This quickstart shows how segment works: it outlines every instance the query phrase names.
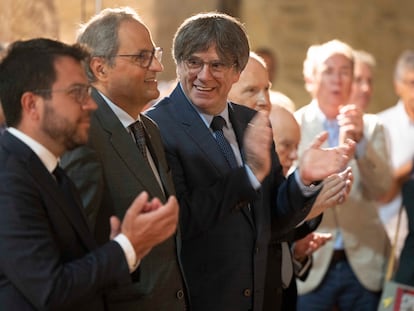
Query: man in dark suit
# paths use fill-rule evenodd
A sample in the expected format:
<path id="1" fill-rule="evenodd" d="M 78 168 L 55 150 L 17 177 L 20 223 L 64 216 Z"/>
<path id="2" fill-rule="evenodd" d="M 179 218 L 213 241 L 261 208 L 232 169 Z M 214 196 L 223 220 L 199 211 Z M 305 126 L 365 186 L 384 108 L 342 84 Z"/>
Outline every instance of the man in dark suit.
<path id="1" fill-rule="evenodd" d="M 154 122 L 140 113 L 146 104 L 160 95 L 157 87 L 156 74 L 164 69 L 161 63 L 161 49 L 155 47 L 149 31 L 135 11 L 128 8 L 104 10 L 84 25 L 79 34 L 78 41 L 90 47 L 92 56 L 87 72 L 93 87 L 92 96 L 99 107 L 92 116 L 89 140 L 86 146 L 79 148 L 64 156 L 61 162 L 80 190 L 88 214 L 94 225 L 96 235 L 99 241 L 107 241 L 109 234 L 108 217 L 114 214 L 122 219 L 133 198 L 142 191 L 146 191 L 150 197 L 159 197 L 163 203 L 175 192 L 170 170 L 166 160 L 159 132 Z M 180 249 L 178 233 L 158 245 L 141 261 L 137 270 L 132 276 L 133 284 L 113 290 L 108 296 L 108 310 L 185 310 L 187 304 L 185 285 L 178 256 Z M 138 137 L 141 130 L 144 134 Z M 140 128 L 134 127 L 141 124 Z"/>
<path id="2" fill-rule="evenodd" d="M 407 213 L 408 221 L 408 234 L 405 240 L 399 260 L 398 268 L 395 274 L 395 281 L 411 286 L 414 286 L 414 269 L 412 261 L 413 256 L 414 252 L 414 165 L 412 165 L 411 173 L 410 174 L 408 180 L 405 181 L 402 186 L 402 203 Z"/>
<path id="3" fill-rule="evenodd" d="M 114 240 L 98 247 L 94 239 L 82 210 L 81 203 L 74 186 L 57 164 L 60 156 L 67 150 L 87 142 L 90 116 L 96 105 L 89 95 L 90 89 L 82 64 L 88 56 L 87 52 L 78 46 L 70 46 L 50 39 L 35 39 L 13 43 L 0 65 L 0 97 L 9 127 L 0 139 L 0 307 L 5 310 L 105 310 L 105 292 L 113 287 L 130 283 L 130 272 L 134 271 L 138 262 L 152 247 L 173 234 L 178 218 L 178 203 L 173 198 L 164 206 L 157 198 L 148 202 L 148 195 L 143 193 L 134 202 L 123 221 L 118 234 L 114 234 Z"/>
<path id="4" fill-rule="evenodd" d="M 181 255 L 186 278 L 188 282 L 193 310 L 233 311 L 262 310 L 262 305 L 267 254 L 271 221 L 284 233 L 303 220 L 310 211 L 318 186 L 311 183 L 343 167 L 353 149 L 352 143 L 341 148 L 337 152 L 322 150 L 315 146 L 309 150 L 309 157 L 295 174 L 291 175 L 286 182 L 272 144 L 271 131 L 266 114 L 252 110 L 246 107 L 227 102 L 228 93 L 233 83 L 237 81 L 249 58 L 249 46 L 246 34 L 241 24 L 230 16 L 218 13 L 204 13 L 189 18 L 180 26 L 174 38 L 173 52 L 176 63 L 179 83 L 171 95 L 154 106 L 147 114 L 158 123 L 180 203 L 180 224 L 183 242 Z M 224 127 L 217 126 L 224 121 Z"/>

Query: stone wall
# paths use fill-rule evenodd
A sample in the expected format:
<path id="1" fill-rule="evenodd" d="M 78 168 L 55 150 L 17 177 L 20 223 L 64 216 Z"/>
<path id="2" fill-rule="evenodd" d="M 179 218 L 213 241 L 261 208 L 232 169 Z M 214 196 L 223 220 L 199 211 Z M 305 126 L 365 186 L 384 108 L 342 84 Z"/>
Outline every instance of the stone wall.
<path id="1" fill-rule="evenodd" d="M 298 107 L 309 102 L 309 96 L 304 89 L 302 77 L 302 65 L 308 46 L 335 38 L 345 41 L 355 48 L 366 50 L 374 54 L 377 60 L 377 67 L 374 85 L 374 98 L 370 111 L 376 112 L 394 104 L 396 100 L 392 84 L 392 73 L 395 62 L 400 53 L 407 48 L 414 48 L 414 30 L 412 19 L 414 15 L 414 2 L 410 0 L 393 1 L 389 0 L 349 0 L 345 1 L 331 0 L 232 0 L 231 5 L 239 5 L 240 19 L 245 24 L 248 31 L 252 48 L 265 46 L 271 48 L 278 56 L 280 67 L 278 78 L 274 83 L 274 88 L 284 92 L 293 99 Z M 17 39 L 43 36 L 60 39 L 66 42 L 73 42 L 78 24 L 94 15 L 98 2 L 101 8 L 113 6 L 132 6 L 140 13 L 150 28 L 157 45 L 164 47 L 164 70 L 159 79 L 168 80 L 175 78 L 175 68 L 170 53 L 171 41 L 176 29 L 183 19 L 197 12 L 213 10 L 223 6 L 224 0 L 106 0 L 1 0 L 0 5 L 0 41 L 10 42 Z"/>

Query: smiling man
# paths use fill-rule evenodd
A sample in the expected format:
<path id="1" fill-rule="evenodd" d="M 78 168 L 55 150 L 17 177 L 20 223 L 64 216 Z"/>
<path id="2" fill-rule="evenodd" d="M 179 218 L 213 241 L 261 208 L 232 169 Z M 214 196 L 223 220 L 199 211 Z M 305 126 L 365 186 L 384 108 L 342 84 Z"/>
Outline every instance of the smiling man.
<path id="1" fill-rule="evenodd" d="M 147 103 L 159 96 L 156 77 L 163 69 L 161 62 L 162 49 L 154 45 L 150 32 L 136 12 L 129 8 L 105 9 L 92 18 L 80 30 L 78 37 L 79 42 L 87 45 L 93 55 L 86 72 L 93 87 L 92 96 L 99 107 L 92 118 L 90 136 L 87 146 L 75 150 L 64 157 L 62 162 L 80 191 L 86 210 L 99 242 L 103 243 L 109 239 L 109 216 L 116 215 L 122 219 L 125 215 L 127 208 L 135 196 L 144 191 L 152 198 L 157 197 L 163 202 L 168 202 L 175 192 L 169 168 L 167 164 L 159 132 L 155 124 L 141 113 Z M 168 310 L 181 311 L 187 308 L 186 292 L 178 255 L 180 250 L 179 240 L 175 234 L 158 245 L 144 257 L 140 259 L 139 267 L 132 276 L 133 284 L 115 289 L 108 295 L 108 310 Z M 146 238 L 150 241 L 163 233 L 155 230 Z"/>
<path id="2" fill-rule="evenodd" d="M 107 310 L 105 292 L 114 287 L 131 283 L 131 274 L 137 267 L 137 261 L 155 245 L 172 235 L 176 227 L 178 215 L 178 205 L 174 199 L 163 207 L 158 200 L 148 202 L 147 194 L 140 195 L 128 210 L 121 226 L 121 231 L 112 240 L 99 247 L 94 239 L 82 210 L 80 200 L 73 184 L 58 165 L 59 158 L 63 153 L 87 142 L 92 113 L 97 107 L 90 95 L 90 86 L 82 66 L 89 58 L 89 53 L 78 45 L 70 46 L 54 40 L 39 38 L 30 40 L 14 42 L 0 63 L 0 96 L 8 126 L 0 141 L 0 262 L 0 305 L 3 310 L 59 310 L 98 311 Z M 155 239 L 149 237 L 155 232 L 162 233 Z"/>
<path id="3" fill-rule="evenodd" d="M 318 188 L 310 186 L 312 182 L 339 169 L 338 165 L 345 165 L 353 151 L 353 146 L 344 145 L 334 153 L 316 148 L 310 148 L 308 161 L 285 181 L 281 167 L 272 145 L 272 135 L 266 112 L 257 112 L 247 107 L 228 102 L 228 94 L 233 84 L 237 81 L 249 58 L 249 43 L 243 26 L 235 19 L 227 15 L 218 13 L 202 13 L 186 19 L 176 32 L 173 43 L 173 54 L 177 67 L 179 82 L 172 94 L 155 105 L 147 114 L 156 121 L 160 129 L 179 199 L 181 228 L 183 242 L 181 256 L 190 291 L 192 307 L 194 311 L 262 310 L 267 253 L 272 220 L 281 233 L 293 227 L 305 218 L 310 210 Z"/>
<path id="4" fill-rule="evenodd" d="M 348 105 L 354 76 L 354 64 L 353 51 L 349 45 L 339 40 L 332 40 L 320 45 L 314 45 L 308 51 L 304 66 L 304 74 L 307 88 L 313 98 L 312 102 L 294 113 L 300 125 L 302 138 L 299 145 L 299 160 L 303 156 L 303 152 L 316 135 L 325 129 L 329 134 L 328 145 L 335 148 L 346 136 L 356 142 L 356 155 L 349 163 L 354 176 L 353 188 L 347 201 L 326 211 L 318 230 L 332 234 L 333 239 L 314 254 L 314 266 L 305 282 L 298 282 L 300 297 L 298 301 L 298 310 L 314 311 L 331 310 L 335 304 L 343 311 L 358 310 L 376 310 L 383 282 L 385 262 L 387 260 L 390 245 L 386 232 L 379 219 L 377 208 L 377 201 L 391 185 L 392 176 L 388 161 L 384 129 L 377 119 L 363 113 L 362 109 L 353 103 Z"/>

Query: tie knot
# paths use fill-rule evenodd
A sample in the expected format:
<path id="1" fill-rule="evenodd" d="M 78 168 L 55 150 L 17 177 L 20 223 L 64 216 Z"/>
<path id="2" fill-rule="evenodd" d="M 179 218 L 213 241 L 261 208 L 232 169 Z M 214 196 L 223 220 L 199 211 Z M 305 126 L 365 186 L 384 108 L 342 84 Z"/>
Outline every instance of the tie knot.
<path id="1" fill-rule="evenodd" d="M 226 125 L 226 122 L 224 118 L 220 116 L 215 116 L 212 121 L 210 125 L 213 131 L 221 130 L 224 128 L 222 127 Z"/>
<path id="2" fill-rule="evenodd" d="M 129 126 L 132 131 L 135 132 L 135 131 L 140 134 L 142 134 L 144 131 L 143 125 L 141 121 L 139 120 L 136 121 Z"/>
<path id="3" fill-rule="evenodd" d="M 60 183 L 62 182 L 63 176 L 64 172 L 63 174 L 63 170 L 58 164 L 55 169 L 52 172 L 52 173 L 55 177 L 57 182 Z"/>

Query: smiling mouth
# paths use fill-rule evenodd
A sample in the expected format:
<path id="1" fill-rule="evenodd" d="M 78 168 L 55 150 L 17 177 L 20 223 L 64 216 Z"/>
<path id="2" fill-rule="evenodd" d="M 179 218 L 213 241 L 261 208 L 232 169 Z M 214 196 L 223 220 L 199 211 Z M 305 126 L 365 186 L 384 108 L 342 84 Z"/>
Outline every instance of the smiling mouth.
<path id="1" fill-rule="evenodd" d="M 201 91 L 211 91 L 215 88 L 211 87 L 204 87 L 195 85 L 194 87 L 198 90 Z"/>

